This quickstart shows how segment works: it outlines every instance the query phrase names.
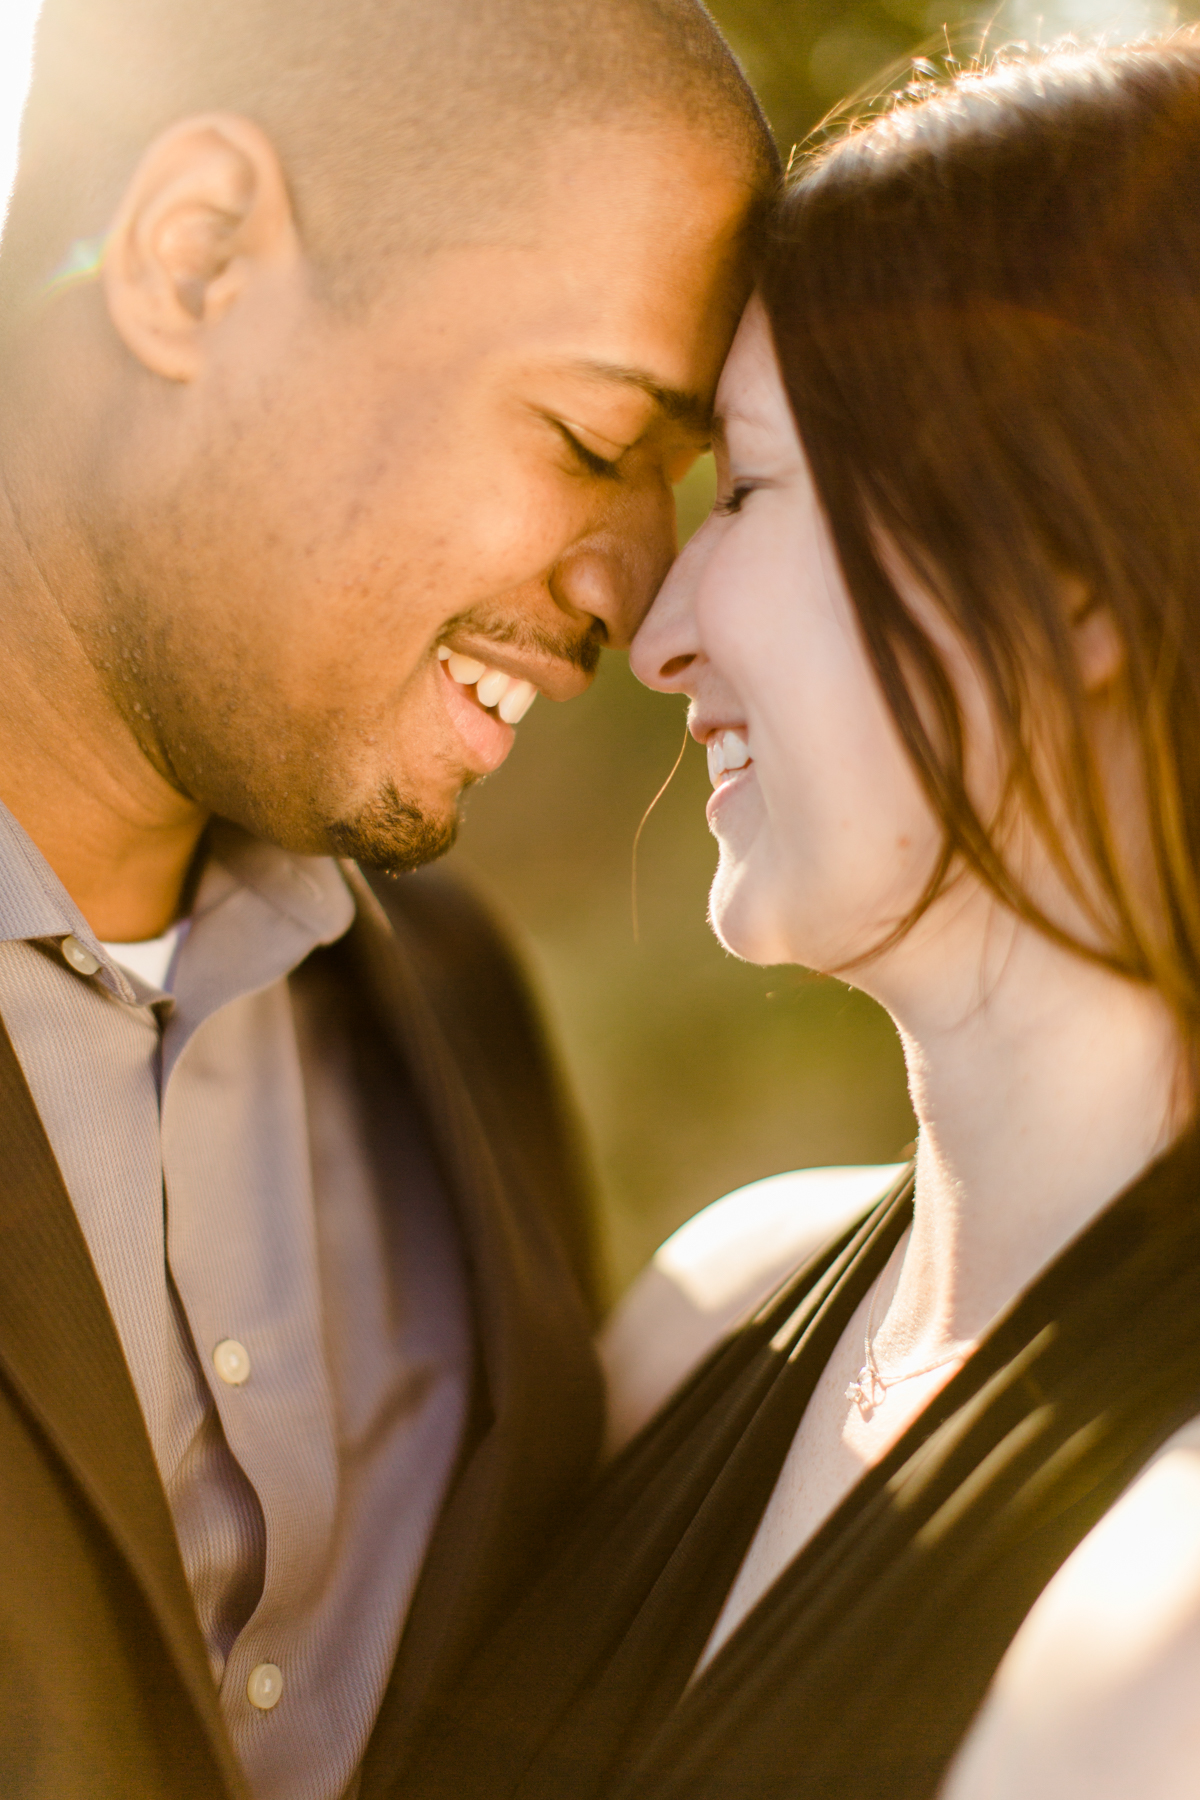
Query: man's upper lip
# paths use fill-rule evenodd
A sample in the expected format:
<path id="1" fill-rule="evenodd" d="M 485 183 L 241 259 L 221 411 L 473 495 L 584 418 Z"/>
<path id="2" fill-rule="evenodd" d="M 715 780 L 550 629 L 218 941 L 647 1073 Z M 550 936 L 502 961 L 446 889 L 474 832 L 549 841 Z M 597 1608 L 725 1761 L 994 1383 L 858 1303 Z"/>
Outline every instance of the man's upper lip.
<path id="1" fill-rule="evenodd" d="M 567 700 L 582 694 L 591 684 L 594 676 L 569 661 L 546 652 L 493 643 L 483 637 L 455 632 L 444 641 L 451 650 L 480 662 L 505 674 L 531 683 L 550 700 Z"/>

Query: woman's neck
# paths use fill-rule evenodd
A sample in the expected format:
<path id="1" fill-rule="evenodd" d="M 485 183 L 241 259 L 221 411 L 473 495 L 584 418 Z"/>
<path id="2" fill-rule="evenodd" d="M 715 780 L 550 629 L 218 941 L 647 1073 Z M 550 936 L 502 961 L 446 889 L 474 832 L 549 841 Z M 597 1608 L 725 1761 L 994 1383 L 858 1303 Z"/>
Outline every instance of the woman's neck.
<path id="1" fill-rule="evenodd" d="M 892 1361 L 974 1338 L 1094 1216 L 1169 1144 L 1182 1124 L 1180 1036 L 1158 992 L 1124 979 L 1056 946 L 1028 926 L 993 916 L 977 940 L 984 950 L 955 959 L 953 937 L 971 939 L 968 918 L 930 934 L 931 965 L 922 976 L 919 944 L 893 983 L 886 968 L 872 986 L 896 1018 L 905 1047 L 912 1097 L 920 1126 L 914 1223 L 881 1338 L 881 1354 Z"/>

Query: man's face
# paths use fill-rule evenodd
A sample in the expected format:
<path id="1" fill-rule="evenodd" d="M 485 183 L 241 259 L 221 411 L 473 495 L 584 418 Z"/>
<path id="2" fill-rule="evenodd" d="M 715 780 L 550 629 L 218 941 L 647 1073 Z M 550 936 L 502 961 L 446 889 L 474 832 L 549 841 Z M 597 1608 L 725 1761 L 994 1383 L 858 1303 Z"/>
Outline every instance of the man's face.
<path id="1" fill-rule="evenodd" d="M 101 557 L 105 614 L 88 628 L 111 689 L 148 755 L 178 788 L 200 804 L 297 851 L 338 851 L 397 868 L 435 856 L 452 841 L 460 790 L 501 763 L 515 733 L 487 700 L 504 682 L 476 691 L 463 656 L 562 699 L 586 687 L 602 645 L 627 643 L 667 569 L 675 548 L 672 487 L 704 442 L 706 411 L 745 291 L 740 251 L 748 184 L 731 161 L 682 132 L 594 134 L 563 146 L 559 167 L 515 244 L 446 250 L 398 272 L 393 289 L 362 318 L 332 313 L 304 280 L 259 281 L 220 322 L 199 378 L 183 385 L 143 381 L 138 402 L 114 422 L 95 474 L 89 534 Z"/>

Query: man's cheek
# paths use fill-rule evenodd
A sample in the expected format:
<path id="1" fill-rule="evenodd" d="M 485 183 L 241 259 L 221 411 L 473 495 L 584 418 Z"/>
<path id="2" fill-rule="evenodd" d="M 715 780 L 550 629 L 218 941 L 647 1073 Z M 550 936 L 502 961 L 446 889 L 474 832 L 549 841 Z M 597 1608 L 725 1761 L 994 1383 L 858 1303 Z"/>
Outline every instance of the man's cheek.
<path id="1" fill-rule="evenodd" d="M 586 535 L 592 524 L 593 508 L 581 482 L 542 468 L 514 472 L 514 476 L 489 494 L 466 502 L 464 520 L 474 568 L 490 570 L 495 588 L 514 586 L 547 573 L 570 546 Z"/>

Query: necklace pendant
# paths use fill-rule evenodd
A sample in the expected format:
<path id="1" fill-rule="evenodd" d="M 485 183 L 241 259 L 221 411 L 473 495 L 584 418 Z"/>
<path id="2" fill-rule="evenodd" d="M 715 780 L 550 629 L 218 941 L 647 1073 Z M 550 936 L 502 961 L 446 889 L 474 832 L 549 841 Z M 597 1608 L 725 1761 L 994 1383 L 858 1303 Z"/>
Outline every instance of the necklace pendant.
<path id="1" fill-rule="evenodd" d="M 845 1397 L 853 1401 L 857 1405 L 861 1415 L 866 1418 L 873 1412 L 878 1404 L 878 1379 L 869 1364 L 864 1364 L 857 1377 L 845 1390 Z"/>

